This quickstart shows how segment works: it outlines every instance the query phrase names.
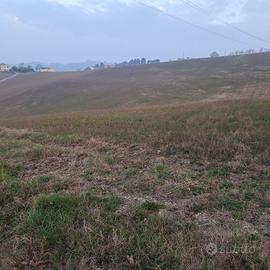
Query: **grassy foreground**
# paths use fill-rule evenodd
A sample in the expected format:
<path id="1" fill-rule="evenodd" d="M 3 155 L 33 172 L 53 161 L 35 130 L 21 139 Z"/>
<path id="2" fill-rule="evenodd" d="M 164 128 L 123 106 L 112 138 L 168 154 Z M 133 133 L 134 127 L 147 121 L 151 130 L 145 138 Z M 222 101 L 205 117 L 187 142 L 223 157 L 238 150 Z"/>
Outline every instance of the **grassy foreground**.
<path id="1" fill-rule="evenodd" d="M 239 100 L 166 107 L 158 107 L 120 111 L 50 115 L 19 120 L 2 121 L 0 132 L 0 228 L 1 235 L 0 254 L 0 269 L 268 269 L 270 265 L 269 255 L 270 187 L 270 100 Z"/>

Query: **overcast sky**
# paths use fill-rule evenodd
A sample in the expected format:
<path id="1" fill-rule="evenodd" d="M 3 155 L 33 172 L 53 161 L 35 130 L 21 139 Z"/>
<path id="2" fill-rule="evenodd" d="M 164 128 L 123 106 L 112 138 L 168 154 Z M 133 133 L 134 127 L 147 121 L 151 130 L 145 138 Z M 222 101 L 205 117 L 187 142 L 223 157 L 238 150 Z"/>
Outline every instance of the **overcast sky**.
<path id="1" fill-rule="evenodd" d="M 270 44 L 258 41 L 242 34 L 221 22 L 225 21 L 266 40 L 270 40 L 270 0 L 191 0 L 199 5 L 204 10 L 195 9 L 191 7 L 187 0 L 103 0 L 0 0 L 0 62 L 14 63 L 35 61 L 68 63 L 88 60 L 101 60 L 109 62 L 118 62 L 135 57 L 158 58 L 164 60 L 175 59 L 184 56 L 196 57 L 209 55 L 210 52 L 216 50 L 222 54 L 231 50 L 266 47 L 270 49 Z M 227 37 L 230 39 L 206 31 L 205 29 Z M 168 16 L 170 14 L 180 19 Z M 197 29 L 194 25 L 202 27 Z"/>

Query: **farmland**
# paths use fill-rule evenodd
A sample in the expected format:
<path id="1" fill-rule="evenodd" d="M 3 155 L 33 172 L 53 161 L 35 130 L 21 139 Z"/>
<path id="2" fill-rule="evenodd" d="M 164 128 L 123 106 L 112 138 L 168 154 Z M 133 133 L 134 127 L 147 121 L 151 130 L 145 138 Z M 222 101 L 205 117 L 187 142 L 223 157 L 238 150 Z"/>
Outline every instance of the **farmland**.
<path id="1" fill-rule="evenodd" d="M 122 68 L 107 69 L 98 71 L 67 73 L 39 73 L 21 74 L 15 78 L 0 84 L 0 117 L 6 117 L 27 116 L 50 113 L 84 111 L 91 110 L 129 108 L 141 106 L 174 104 L 197 101 L 249 97 L 262 97 L 269 96 L 270 75 L 270 53 L 231 57 L 223 57 L 211 59 L 196 59 L 188 61 L 180 61 L 164 63 L 155 65 L 133 66 Z"/>
<path id="2" fill-rule="evenodd" d="M 270 189 L 270 127 L 269 70 L 266 58 L 257 55 L 239 58 L 193 60 L 185 63 L 168 63 L 152 66 L 100 71 L 95 73 L 61 74 L 33 74 L 18 76 L 1 88 L 0 97 L 2 101 L 0 126 L 0 229 L 1 233 L 0 256 L 0 269 L 268 269 L 270 265 L 269 255 Z M 84 86 L 78 90 L 79 96 L 86 88 L 90 98 L 87 102 L 70 103 L 69 95 L 72 87 L 77 89 L 77 83 L 69 84 L 76 78 L 85 78 Z M 44 92 L 48 96 L 40 99 L 39 108 L 32 101 Z M 12 85 L 20 82 L 21 87 L 8 92 Z M 40 76 L 31 86 L 30 92 L 29 78 Z M 93 100 L 92 91 L 105 98 Z M 67 90 L 62 92 L 64 82 Z M 11 103 L 4 106 L 4 100 Z"/>

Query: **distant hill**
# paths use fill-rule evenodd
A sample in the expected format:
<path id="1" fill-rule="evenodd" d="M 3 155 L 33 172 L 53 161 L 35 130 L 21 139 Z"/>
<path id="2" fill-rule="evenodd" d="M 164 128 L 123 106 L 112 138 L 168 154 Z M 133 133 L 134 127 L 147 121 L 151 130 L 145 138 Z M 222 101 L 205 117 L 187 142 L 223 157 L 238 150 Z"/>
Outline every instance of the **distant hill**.
<path id="1" fill-rule="evenodd" d="M 62 63 L 48 63 L 36 62 L 32 62 L 25 65 L 30 65 L 33 67 L 37 67 L 35 66 L 39 65 L 53 68 L 55 71 L 62 72 L 82 71 L 88 67 L 91 67 L 101 63 L 101 61 L 95 61 L 87 60 L 87 61 L 76 63 L 60 64 Z"/>
<path id="2" fill-rule="evenodd" d="M 257 96 L 270 97 L 270 53 L 251 55 L 200 59 L 185 61 L 179 61 L 150 65 L 132 66 L 107 69 L 97 71 L 62 73 L 43 73 L 21 74 L 14 78 L 0 84 L 0 117 L 9 117 L 42 114 L 56 112 L 69 112 L 96 109 L 103 109 L 125 107 L 133 107 L 145 105 L 167 104 L 206 100 L 228 99 L 228 98 Z"/>
<path id="3" fill-rule="evenodd" d="M 57 71 L 62 72 L 82 71 L 84 70 L 88 67 L 91 67 L 101 63 L 100 61 L 87 61 L 79 63 L 61 64 L 53 63 L 48 65 Z"/>

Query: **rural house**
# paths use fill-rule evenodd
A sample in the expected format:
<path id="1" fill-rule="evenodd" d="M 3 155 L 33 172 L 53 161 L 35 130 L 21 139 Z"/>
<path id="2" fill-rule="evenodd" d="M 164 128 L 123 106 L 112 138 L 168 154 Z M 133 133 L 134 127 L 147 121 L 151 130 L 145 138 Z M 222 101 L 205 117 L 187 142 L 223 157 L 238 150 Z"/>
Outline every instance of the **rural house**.
<path id="1" fill-rule="evenodd" d="M 37 72 L 54 72 L 55 70 L 53 68 L 47 67 L 38 67 L 37 70 Z"/>
<path id="2" fill-rule="evenodd" d="M 1 64 L 0 65 L 0 72 L 8 72 L 9 70 L 9 66 L 3 63 Z"/>

